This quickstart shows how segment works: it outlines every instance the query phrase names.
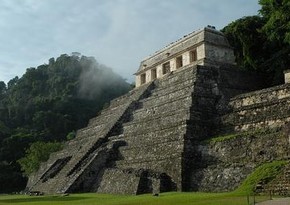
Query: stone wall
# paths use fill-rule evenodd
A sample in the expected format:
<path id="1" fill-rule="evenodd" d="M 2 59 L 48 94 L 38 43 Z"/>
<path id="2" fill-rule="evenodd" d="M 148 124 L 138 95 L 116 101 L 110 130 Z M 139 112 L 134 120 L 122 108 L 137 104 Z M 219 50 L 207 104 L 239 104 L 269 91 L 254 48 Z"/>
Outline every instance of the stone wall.
<path id="1" fill-rule="evenodd" d="M 201 144 L 196 145 L 196 155 L 194 159 L 195 163 L 195 167 L 192 171 L 192 176 L 191 180 L 192 190 L 197 191 L 214 192 L 231 191 L 238 187 L 245 178 L 258 166 L 264 163 L 279 159 L 285 159 L 289 154 L 289 139 L 279 130 L 273 130 L 262 130 L 255 132 L 247 132 L 234 135 L 218 139 L 214 139 L 206 141 Z"/>
<path id="2" fill-rule="evenodd" d="M 214 135 L 219 137 L 211 139 L 205 142 L 195 142 L 192 160 L 193 162 L 191 180 L 191 184 L 192 190 L 199 191 L 227 191 L 232 190 L 239 186 L 244 179 L 259 165 L 268 162 L 279 159 L 288 159 L 290 147 L 289 137 L 282 131 L 284 126 L 290 121 L 290 88 L 289 84 L 283 85 L 244 94 L 241 94 L 229 99 L 229 103 L 226 103 L 227 106 L 222 106 L 221 102 L 227 102 L 223 100 L 217 104 L 217 110 L 220 110 L 219 114 L 220 118 L 216 118 L 217 129 Z M 219 84 L 217 91 L 224 94 L 233 93 L 237 93 L 227 89 Z M 232 88 L 236 86 L 231 85 L 226 87 Z M 228 99 L 228 97 L 223 98 Z"/>
<path id="3" fill-rule="evenodd" d="M 222 126 L 228 129 L 228 132 L 232 131 L 244 131 L 256 129 L 282 127 L 285 123 L 290 121 L 290 111 L 289 107 L 290 101 L 290 87 L 289 83 L 284 85 L 278 86 L 267 89 L 260 90 L 256 92 L 249 93 L 232 98 L 229 104 L 231 111 L 230 113 L 222 117 Z"/>

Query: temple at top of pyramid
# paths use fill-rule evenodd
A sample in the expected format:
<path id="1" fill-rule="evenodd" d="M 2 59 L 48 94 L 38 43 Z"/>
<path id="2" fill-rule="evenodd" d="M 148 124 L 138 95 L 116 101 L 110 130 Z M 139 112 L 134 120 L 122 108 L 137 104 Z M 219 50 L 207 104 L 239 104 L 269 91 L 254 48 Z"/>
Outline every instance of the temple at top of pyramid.
<path id="1" fill-rule="evenodd" d="M 223 33 L 208 27 L 188 35 L 144 60 L 136 74 L 136 88 L 124 95 L 111 101 L 108 107 L 104 109 L 95 117 L 89 121 L 87 127 L 78 130 L 75 138 L 65 143 L 63 150 L 52 154 L 47 162 L 41 164 L 39 170 L 30 176 L 27 185 L 27 191 L 35 191 L 47 194 L 64 193 L 89 192 L 124 194 L 156 193 L 170 191 L 228 191 L 234 189 L 259 165 L 277 158 L 284 159 L 289 151 L 289 141 L 281 132 L 283 126 L 290 121 L 290 88 L 289 71 L 285 72 L 285 85 L 267 88 L 267 84 L 263 76 L 238 70 L 235 64 L 233 51 Z M 221 141 L 207 142 L 215 136 L 224 136 Z"/>
<path id="2" fill-rule="evenodd" d="M 142 61 L 138 70 L 135 74 L 136 76 L 136 87 L 162 77 L 167 74 L 178 69 L 182 69 L 183 67 L 195 65 L 216 66 L 223 64 L 228 64 L 235 65 L 235 59 L 233 50 L 223 33 L 217 30 L 213 26 L 209 26 L 199 30 L 191 33 L 185 36 L 177 41 L 170 44 L 164 48 L 158 51 L 152 55 L 146 58 Z"/>

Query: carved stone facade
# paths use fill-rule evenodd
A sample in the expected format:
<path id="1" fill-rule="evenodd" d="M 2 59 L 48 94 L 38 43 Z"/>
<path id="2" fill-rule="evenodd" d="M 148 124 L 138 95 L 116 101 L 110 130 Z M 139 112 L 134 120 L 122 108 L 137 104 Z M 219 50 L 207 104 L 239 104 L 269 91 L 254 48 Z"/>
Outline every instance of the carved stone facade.
<path id="1" fill-rule="evenodd" d="M 221 191 L 232 190 L 240 184 L 244 178 L 256 168 L 259 164 L 277 159 L 289 159 L 289 137 L 283 135 L 282 130 L 286 123 L 290 122 L 290 83 L 268 88 L 264 78 L 255 73 L 242 72 L 234 66 L 234 59 L 232 51 L 223 35 L 210 27 L 189 35 L 143 61 L 137 73 L 137 87 L 129 93 L 110 102 L 109 107 L 105 109 L 97 116 L 89 121 L 88 126 L 78 131 L 76 138 L 66 143 L 63 150 L 51 155 L 48 161 L 42 164 L 38 172 L 30 176 L 27 187 L 27 191 L 40 191 L 45 193 L 92 192 L 124 194 L 138 194 L 171 191 Z M 209 143 L 205 140 L 222 135 L 232 136 L 221 142 Z M 191 51 L 194 61 L 190 62 Z M 288 71 L 284 76 L 288 80 Z M 150 76 L 156 77 L 154 81 Z"/>
<path id="2" fill-rule="evenodd" d="M 176 70 L 181 69 L 186 66 L 198 65 L 215 66 L 215 67 L 221 64 L 235 64 L 235 60 L 234 53 L 227 40 L 222 33 L 218 31 L 211 27 L 208 27 L 185 36 L 177 41 L 156 52 L 156 53 L 146 58 L 142 61 L 138 70 L 135 74 L 136 76 L 136 88 L 143 84 L 150 82 L 156 79 L 156 78 L 160 78 L 169 73 Z"/>

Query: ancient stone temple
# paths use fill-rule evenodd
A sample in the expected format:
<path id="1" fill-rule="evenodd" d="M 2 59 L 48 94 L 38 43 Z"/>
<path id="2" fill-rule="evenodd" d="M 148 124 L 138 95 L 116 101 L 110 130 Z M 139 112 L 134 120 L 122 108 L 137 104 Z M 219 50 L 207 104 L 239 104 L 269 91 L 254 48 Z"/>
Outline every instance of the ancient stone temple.
<path id="1" fill-rule="evenodd" d="M 290 87 L 289 80 L 284 85 L 268 88 L 263 77 L 253 73 L 245 73 L 236 68 L 233 51 L 223 34 L 210 26 L 201 30 L 192 33 L 164 48 L 142 61 L 140 67 L 136 73 L 136 88 L 125 95 L 110 102 L 109 107 L 105 109 L 97 116 L 89 121 L 88 126 L 78 131 L 76 138 L 66 143 L 63 150 L 52 154 L 47 162 L 42 164 L 39 170 L 30 177 L 27 186 L 27 190 L 48 193 L 91 192 L 127 194 L 136 194 L 172 191 L 223 191 L 232 190 L 238 186 L 259 164 L 281 158 L 287 158 L 289 154 L 289 140 L 283 133 L 283 128 L 290 119 Z M 221 135 L 231 136 L 222 141 L 208 142 L 208 139 Z M 285 71 L 285 79 L 289 79 L 289 74 Z"/>
<path id="2" fill-rule="evenodd" d="M 136 87 L 162 77 L 169 73 L 185 67 L 196 65 L 218 66 L 222 63 L 227 64 L 235 64 L 235 60 L 234 53 L 227 40 L 222 33 L 216 30 L 212 27 L 208 27 L 201 30 L 197 31 L 185 36 L 177 41 L 173 43 L 158 51 L 141 62 L 140 66 L 136 74 Z"/>

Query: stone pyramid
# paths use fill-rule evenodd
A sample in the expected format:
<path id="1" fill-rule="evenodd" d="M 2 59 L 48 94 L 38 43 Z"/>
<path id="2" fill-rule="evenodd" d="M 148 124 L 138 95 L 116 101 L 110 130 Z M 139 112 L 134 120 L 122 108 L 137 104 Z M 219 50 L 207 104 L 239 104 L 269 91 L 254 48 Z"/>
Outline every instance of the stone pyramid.
<path id="1" fill-rule="evenodd" d="M 237 180 L 235 175 L 219 175 L 225 170 L 224 161 L 231 161 L 223 158 L 229 153 L 236 155 L 225 148 L 228 146 L 232 149 L 231 144 L 219 145 L 222 149 L 201 144 L 204 140 L 214 136 L 231 133 L 242 132 L 252 129 L 260 129 L 267 126 L 280 127 L 286 122 L 290 120 L 289 105 L 290 91 L 289 84 L 278 87 L 252 93 L 247 92 L 260 89 L 267 86 L 264 80 L 257 75 L 240 71 L 234 66 L 233 52 L 223 34 L 212 28 L 206 28 L 200 31 L 195 32 L 168 46 L 142 61 L 139 69 L 136 74 L 136 88 L 127 94 L 116 99 L 96 117 L 90 120 L 87 127 L 77 131 L 76 139 L 66 142 L 63 150 L 52 154 L 47 162 L 43 163 L 38 171 L 30 176 L 27 186 L 27 191 L 38 191 L 46 194 L 84 192 L 93 192 L 123 194 L 132 194 L 155 193 L 170 191 L 192 191 L 203 190 L 216 191 L 231 190 L 254 169 L 258 162 L 249 168 L 246 164 L 241 164 L 239 168 L 244 175 Z M 230 182 L 221 186 L 220 181 Z M 242 142 L 238 149 L 244 150 Z M 226 166 L 236 166 L 234 161 L 233 163 Z M 278 106 L 280 111 L 275 113 Z"/>

